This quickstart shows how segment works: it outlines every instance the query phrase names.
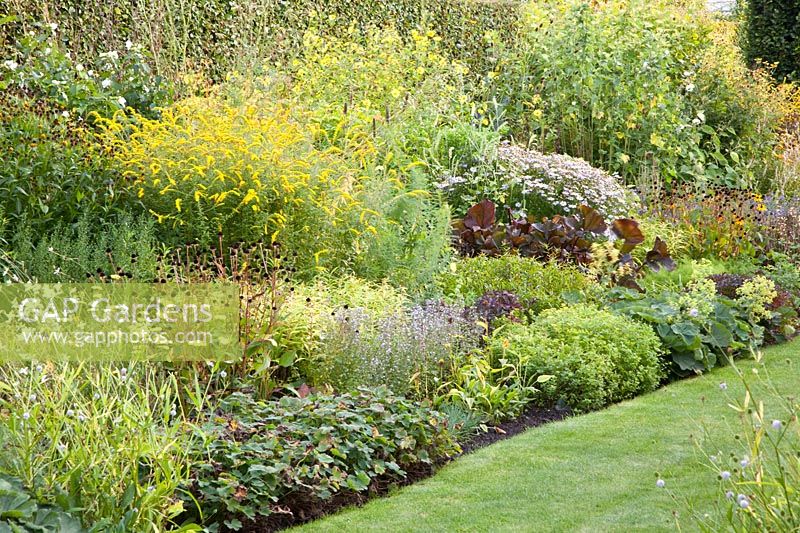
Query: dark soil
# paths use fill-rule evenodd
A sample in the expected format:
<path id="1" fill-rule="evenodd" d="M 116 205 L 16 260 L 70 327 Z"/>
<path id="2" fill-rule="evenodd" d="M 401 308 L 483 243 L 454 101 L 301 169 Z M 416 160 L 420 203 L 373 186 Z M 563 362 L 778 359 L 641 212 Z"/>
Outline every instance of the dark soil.
<path id="1" fill-rule="evenodd" d="M 435 471 L 434 465 L 419 463 L 418 464 L 404 467 L 407 475 L 403 477 L 381 477 L 374 479 L 367 490 L 363 492 L 358 492 L 346 490 L 335 493 L 329 500 L 321 500 L 310 495 L 300 493 L 284 499 L 273 507 L 273 514 L 267 517 L 259 519 L 253 522 L 243 522 L 243 527 L 239 531 L 247 533 L 264 533 L 277 531 L 308 522 L 336 512 L 346 507 L 353 506 L 360 506 L 374 498 L 387 495 L 391 490 L 402 487 L 432 476 Z"/>
<path id="2" fill-rule="evenodd" d="M 476 435 L 471 439 L 465 443 L 460 443 L 464 455 L 503 439 L 511 437 L 523 432 L 527 429 L 539 426 L 549 422 L 561 420 L 571 415 L 571 411 L 567 408 L 547 408 L 533 407 L 526 410 L 519 418 L 499 424 L 498 426 L 490 426 L 488 431 Z"/>
<path id="3" fill-rule="evenodd" d="M 321 500 L 308 494 L 298 493 L 283 500 L 274 506 L 272 515 L 253 522 L 243 522 L 242 533 L 263 533 L 277 531 L 311 521 L 336 512 L 342 508 L 355 505 L 359 506 L 374 498 L 387 495 L 391 490 L 417 482 L 433 475 L 436 469 L 433 465 L 419 464 L 403 467 L 407 474 L 404 478 L 393 476 L 375 478 L 366 492 L 342 491 L 335 494 L 328 500 Z M 461 445 L 463 455 L 523 432 L 527 429 L 563 419 L 571 415 L 570 409 L 532 407 L 525 411 L 519 418 L 493 426 L 489 426 L 488 431 L 480 433 Z M 448 461 L 443 461 L 438 467 Z"/>

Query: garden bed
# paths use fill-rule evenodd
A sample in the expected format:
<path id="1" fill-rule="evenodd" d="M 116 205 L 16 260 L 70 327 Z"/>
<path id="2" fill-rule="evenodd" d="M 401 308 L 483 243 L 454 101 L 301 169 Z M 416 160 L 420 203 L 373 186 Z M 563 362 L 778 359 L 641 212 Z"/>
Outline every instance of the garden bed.
<path id="1" fill-rule="evenodd" d="M 434 486 L 449 473 L 545 435 L 607 419 L 605 408 L 627 415 L 630 401 L 668 385 L 680 391 L 682 378 L 719 373 L 768 345 L 792 341 L 800 323 L 800 85 L 771 75 L 788 65 L 755 65 L 742 48 L 743 14 L 720 18 L 695 2 L 615 0 L 388 2 L 374 7 L 362 0 L 328 2 L 255 0 L 228 6 L 225 0 L 164 0 L 164 18 L 124 7 L 111 18 L 105 1 L 86 0 L 80 13 L 53 7 L 60 2 L 20 0 L 0 10 L 0 335 L 0 381 L 0 489 L 14 496 L 12 504 L 0 503 L 0 530 L 42 529 L 42 520 L 79 523 L 90 531 L 271 531 L 323 517 L 383 496 L 460 459 L 422 487 Z M 512 477 L 570 455 L 574 477 L 615 488 L 617 450 L 608 443 L 625 441 L 610 427 L 565 437 L 547 450 L 524 449 L 507 468 Z M 739 472 L 724 470 L 737 517 L 767 515 L 781 495 L 733 485 Z M 498 480 L 478 505 L 501 526 L 523 517 L 513 505 L 500 514 L 490 506 L 508 496 Z M 762 412 L 755 430 L 795 430 L 796 415 L 769 420 Z M 667 404 L 656 411 L 674 432 L 677 411 Z M 543 496 L 534 482 L 514 496 L 534 502 Z M 579 448 L 605 477 L 591 480 Z M 739 462 L 741 471 L 764 454 L 753 448 Z M 784 462 L 762 460 L 758 480 Z M 454 530 L 476 526 L 453 517 Z M 97 294 L 119 293 L 119 306 Z M 85 289 L 93 303 L 71 297 Z M 567 419 L 521 436 L 526 429 Z M 562 529 L 587 529 L 578 521 Z"/>
<path id="2" fill-rule="evenodd" d="M 363 505 L 372 499 L 390 495 L 398 488 L 413 484 L 434 475 L 438 469 L 451 461 L 502 440 L 516 436 L 529 429 L 560 420 L 572 415 L 568 408 L 552 408 L 530 407 L 519 418 L 494 425 L 489 425 L 486 430 L 477 434 L 460 445 L 461 453 L 447 460 L 440 461 L 435 465 L 419 464 L 406 468 L 406 476 L 384 476 L 373 479 L 367 490 L 362 492 L 348 491 L 337 492 L 330 500 L 324 500 L 300 494 L 285 499 L 275 504 L 275 513 L 263 520 L 251 521 L 243 521 L 242 531 L 246 533 L 257 533 L 277 531 L 312 521 L 337 512 L 345 508 Z"/>

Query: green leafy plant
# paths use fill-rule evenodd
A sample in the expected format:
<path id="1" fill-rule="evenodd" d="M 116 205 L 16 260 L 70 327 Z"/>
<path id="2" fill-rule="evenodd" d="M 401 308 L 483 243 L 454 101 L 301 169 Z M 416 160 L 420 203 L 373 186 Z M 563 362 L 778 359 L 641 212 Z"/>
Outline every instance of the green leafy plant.
<path id="1" fill-rule="evenodd" d="M 445 126 L 436 132 L 426 158 L 430 167 L 435 188 L 443 193 L 453 212 L 462 213 L 484 198 L 494 198 L 503 205 L 513 205 L 508 190 L 505 172 L 497 168 L 497 158 L 501 135 L 495 128 L 483 127 L 462 121 L 458 121 L 453 125 Z"/>
<path id="2" fill-rule="evenodd" d="M 563 306 L 569 297 L 586 292 L 590 286 L 590 279 L 574 266 L 551 263 L 540 263 L 515 255 L 503 255 L 499 257 L 478 256 L 460 259 L 452 263 L 449 269 L 440 274 L 439 283 L 442 291 L 447 298 L 472 306 L 481 296 L 492 291 L 507 291 L 515 294 L 527 313 L 536 314 L 545 309 Z"/>
<path id="3" fill-rule="evenodd" d="M 748 310 L 739 306 L 736 301 L 717 295 L 714 283 L 708 279 L 692 282 L 683 293 L 667 292 L 656 295 L 644 295 L 628 289 L 618 288 L 609 293 L 610 308 L 620 313 L 650 324 L 661 339 L 664 347 L 671 355 L 673 363 L 673 371 L 679 375 L 704 372 L 736 355 L 754 350 L 763 340 L 763 327 L 749 322 L 750 315 Z"/>
<path id="4" fill-rule="evenodd" d="M 39 505 L 37 501 L 24 489 L 19 480 L 0 474 L 0 530 L 17 532 L 40 531 L 56 531 L 64 533 L 84 531 L 80 520 L 58 508 Z"/>
<path id="5" fill-rule="evenodd" d="M 761 324 L 765 329 L 765 341 L 769 343 L 783 342 L 794 336 L 796 332 L 798 314 L 794 297 L 772 281 L 760 275 L 756 276 L 729 274 L 716 274 L 709 277 L 714 282 L 717 293 L 735 300 L 748 313 L 750 322 Z"/>
<path id="6" fill-rule="evenodd" d="M 776 252 L 769 253 L 761 270 L 764 275 L 775 282 L 780 287 L 794 294 L 800 294 L 800 268 L 798 268 L 796 260 L 790 255 Z"/>
<path id="7" fill-rule="evenodd" d="M 405 179 L 401 182 L 378 174 L 366 184 L 363 192 L 364 204 L 376 208 L 382 213 L 382 217 L 373 217 L 373 230 L 362 235 L 352 262 L 353 273 L 359 277 L 371 280 L 385 280 L 397 287 L 402 287 L 414 297 L 418 299 L 435 294 L 434 277 L 446 265 L 451 255 L 450 246 L 450 209 L 434 196 L 425 192 L 427 185 L 426 177 L 419 169 L 411 168 L 405 174 Z"/>
<path id="8" fill-rule="evenodd" d="M 479 432 L 484 419 L 481 413 L 474 411 L 459 403 L 449 403 L 445 402 L 437 405 L 436 409 L 447 422 L 448 430 L 455 440 L 461 444 Z"/>
<path id="9" fill-rule="evenodd" d="M 319 275 L 312 281 L 300 283 L 288 283 L 281 277 L 275 279 L 277 291 L 269 290 L 259 303 L 256 298 L 255 305 L 260 307 L 263 314 L 269 316 L 274 312 L 272 332 L 274 343 L 269 341 L 261 343 L 263 353 L 278 360 L 285 354 L 284 361 L 293 360 L 297 365 L 297 369 L 285 369 L 279 372 L 291 376 L 293 382 L 297 379 L 311 381 L 319 378 L 323 383 L 330 380 L 319 376 L 328 376 L 324 369 L 329 367 L 317 364 L 328 355 L 337 353 L 327 348 L 331 335 L 338 331 L 340 318 L 356 310 L 370 317 L 370 324 L 381 321 L 406 309 L 412 302 L 406 292 L 387 283 L 374 283 L 351 276 L 335 276 Z M 342 383 L 348 375 L 337 376 L 336 383 Z M 263 289 L 256 283 L 253 291 L 258 292 Z M 351 342 L 352 337 L 344 337 L 340 340 Z"/>
<path id="10" fill-rule="evenodd" d="M 331 396 L 315 393 L 300 397 L 285 397 L 278 401 L 258 402 L 245 394 L 235 393 L 221 400 L 217 409 L 207 414 L 197 427 L 197 438 L 189 452 L 193 459 L 191 479 L 186 487 L 192 493 L 183 497 L 187 509 L 207 523 L 223 523 L 231 530 L 241 529 L 244 522 L 253 522 L 280 512 L 304 513 L 313 511 L 314 502 L 328 500 L 344 492 L 365 492 L 380 480 L 402 480 L 409 468 L 430 467 L 458 451 L 442 416 L 426 407 L 393 395 L 383 388 L 361 390 L 353 394 Z"/>
<path id="11" fill-rule="evenodd" d="M 704 259 L 697 260 L 684 258 L 676 263 L 675 268 L 671 270 L 664 269 L 648 272 L 637 281 L 646 293 L 653 293 L 657 294 L 666 291 L 679 292 L 692 282 L 701 280 L 707 277 L 717 274 L 727 273 L 733 265 L 729 262 L 715 261 Z"/>
<path id="12" fill-rule="evenodd" d="M 3 91 L 0 97 L 0 166 L 0 210 L 5 220 L 2 238 L 8 240 L 19 230 L 26 228 L 36 234 L 46 233 L 55 224 L 72 224 L 85 214 L 100 218 L 106 217 L 117 208 L 120 192 L 114 183 L 115 176 L 106 157 L 95 153 L 91 146 L 94 135 L 67 110 L 48 101 L 22 97 Z"/>
<path id="13" fill-rule="evenodd" d="M 518 367 L 519 375 L 515 378 L 525 385 L 536 384 L 541 376 L 553 376 L 541 383 L 541 391 L 534 397 L 537 402 L 548 404 L 562 401 L 576 411 L 592 410 L 654 389 L 663 378 L 660 341 L 650 328 L 631 319 L 586 305 L 579 305 L 543 311 L 531 324 L 510 324 L 496 330 L 488 345 L 494 359 Z"/>
<path id="14" fill-rule="evenodd" d="M 119 109 L 130 107 L 150 116 L 158 115 L 157 107 L 169 102 L 171 89 L 162 78 L 152 73 L 141 46 L 128 42 L 122 54 L 114 50 L 101 53 L 87 60 L 85 64 L 77 62 L 64 48 L 52 26 L 43 26 L 20 37 L 10 51 L 10 58 L 0 66 L 0 87 L 11 92 L 20 92 L 40 99 L 44 98 L 56 103 L 70 113 L 82 117 L 90 118 L 92 113 L 109 116 Z"/>
<path id="15" fill-rule="evenodd" d="M 477 353 L 470 356 L 467 361 L 453 370 L 452 377 L 441 385 L 436 402 L 448 404 L 454 403 L 472 412 L 479 413 L 481 417 L 495 423 L 518 417 L 534 401 L 537 391 L 535 384 L 544 382 L 550 377 L 541 375 L 533 384 L 524 378 L 523 369 L 513 361 L 495 358 L 490 354 Z"/>

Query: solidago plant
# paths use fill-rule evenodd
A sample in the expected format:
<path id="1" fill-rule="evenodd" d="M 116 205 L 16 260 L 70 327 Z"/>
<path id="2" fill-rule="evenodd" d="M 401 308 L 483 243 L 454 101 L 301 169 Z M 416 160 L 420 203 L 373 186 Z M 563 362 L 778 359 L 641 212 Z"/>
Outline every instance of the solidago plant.
<path id="1" fill-rule="evenodd" d="M 189 98 L 163 110 L 161 120 L 151 120 L 131 110 L 117 113 L 110 119 L 98 119 L 104 146 L 112 155 L 133 194 L 160 223 L 168 226 L 172 234 L 183 240 L 214 244 L 220 231 L 228 241 L 283 241 L 304 261 L 320 266 L 353 248 L 353 241 L 365 232 L 375 231 L 371 221 L 378 213 L 362 204 L 359 198 L 366 178 L 362 168 L 362 157 L 372 149 L 361 143 L 358 151 L 346 154 L 338 148 L 319 149 L 312 144 L 313 130 L 291 118 L 287 108 L 261 98 L 237 102 L 216 95 Z"/>

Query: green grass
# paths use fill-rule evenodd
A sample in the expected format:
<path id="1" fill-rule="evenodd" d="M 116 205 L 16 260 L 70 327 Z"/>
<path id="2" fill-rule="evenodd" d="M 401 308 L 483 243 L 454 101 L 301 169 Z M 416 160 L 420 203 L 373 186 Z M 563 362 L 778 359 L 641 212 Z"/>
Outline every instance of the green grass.
<path id="1" fill-rule="evenodd" d="M 695 439 L 703 439 L 702 447 L 710 453 L 736 450 L 733 436 L 739 426 L 737 416 L 727 403 L 743 397 L 743 387 L 732 368 L 722 368 L 704 376 L 679 382 L 642 397 L 597 412 L 534 429 L 454 461 L 432 478 L 405 488 L 386 498 L 376 499 L 361 508 L 353 508 L 303 527 L 304 531 L 642 531 L 675 531 L 677 524 L 672 512 L 677 510 L 682 530 L 697 531 L 684 502 L 691 501 L 697 513 L 711 510 L 720 493 L 715 472 L 700 463 L 705 459 Z M 764 351 L 765 368 L 777 390 L 788 395 L 796 391 L 800 369 L 800 340 Z M 753 360 L 737 362 L 746 374 L 757 364 Z M 668 490 L 655 488 L 657 472 L 666 480 Z M 729 390 L 723 392 L 718 384 L 726 381 Z M 769 413 L 770 399 L 763 396 Z"/>

